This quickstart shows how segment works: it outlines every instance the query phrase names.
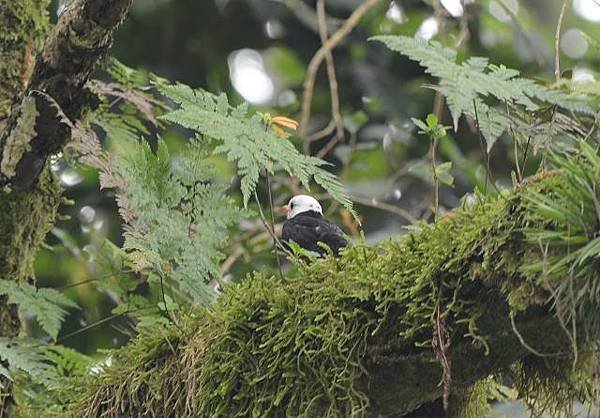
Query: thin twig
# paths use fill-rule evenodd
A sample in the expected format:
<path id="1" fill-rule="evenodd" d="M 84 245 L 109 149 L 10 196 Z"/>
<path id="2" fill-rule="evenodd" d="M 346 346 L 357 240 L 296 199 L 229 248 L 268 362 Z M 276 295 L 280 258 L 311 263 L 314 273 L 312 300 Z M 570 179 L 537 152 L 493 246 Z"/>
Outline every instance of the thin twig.
<path id="1" fill-rule="evenodd" d="M 445 325 L 445 318 L 442 319 L 439 298 L 435 310 L 435 318 L 433 326 L 433 330 L 432 347 L 436 356 L 440 362 L 442 367 L 442 379 L 441 384 L 443 384 L 443 405 L 444 413 L 447 414 L 449 405 L 449 399 L 452 382 L 451 361 L 448 356 L 448 352 L 451 343 L 448 331 Z"/>
<path id="2" fill-rule="evenodd" d="M 256 189 L 254 192 L 254 197 L 258 207 L 259 211 L 259 216 L 266 230 L 270 234 L 274 241 L 276 245 L 276 252 L 278 248 L 284 251 L 287 255 L 291 254 L 281 242 L 277 236 L 274 229 L 272 230 L 268 223 L 263 211 Z"/>
<path id="3" fill-rule="evenodd" d="M 568 9 L 571 0 L 564 0 L 559 17 L 556 30 L 555 39 L 555 77 L 557 82 L 561 79 L 560 63 L 560 46 L 561 34 L 564 18 Z"/>
<path id="4" fill-rule="evenodd" d="M 482 154 L 484 159 L 484 163 L 486 170 L 486 177 L 484 189 L 484 193 L 487 193 L 487 189 L 488 181 L 490 182 L 498 194 L 500 195 L 500 192 L 493 180 L 490 167 L 490 157 L 488 152 L 486 151 L 485 142 L 482 136 L 479 119 L 478 112 L 475 99 L 474 98 L 473 103 L 475 116 L 479 140 Z"/>
<path id="5" fill-rule="evenodd" d="M 530 136 L 529 135 L 524 152 L 523 159 L 521 166 L 523 167 L 523 176 L 525 175 L 526 163 L 527 163 L 528 155 L 532 137 Z"/>
<path id="6" fill-rule="evenodd" d="M 505 106 L 507 115 L 510 122 L 510 126 L 509 127 L 513 141 L 514 149 L 514 156 L 517 175 L 517 178 L 520 184 L 523 180 L 523 176 L 519 162 L 518 145 L 517 136 L 513 126 L 510 112 L 510 108 L 507 101 L 505 99 Z"/>
<path id="7" fill-rule="evenodd" d="M 60 291 L 71 288 L 101 280 L 108 279 L 116 276 L 120 274 L 124 274 L 133 273 L 133 270 L 124 270 L 117 272 L 112 272 L 99 276 L 92 277 L 87 279 L 61 286 L 56 289 Z"/>
<path id="8" fill-rule="evenodd" d="M 159 274 L 160 283 L 161 291 L 161 295 L 164 307 L 165 314 L 169 321 L 176 326 L 179 330 L 183 332 L 183 330 L 179 325 L 176 320 L 174 316 L 171 316 L 170 312 L 169 312 L 166 300 L 164 284 L 164 279 L 162 274 Z"/>
<path id="9" fill-rule="evenodd" d="M 320 149 L 316 156 L 319 158 L 323 158 L 324 157 L 341 141 L 342 137 L 341 137 L 336 134 L 321 150 Z"/>
<path id="10" fill-rule="evenodd" d="M 318 23 L 315 11 L 307 4 L 302 1 L 292 0 L 272 0 L 275 2 L 284 4 L 288 7 L 298 20 L 298 21 L 311 30 L 318 34 L 319 30 Z M 341 24 L 344 20 L 330 16 L 326 16 L 327 27 L 328 33 L 333 33 Z"/>
<path id="11" fill-rule="evenodd" d="M 332 118 L 336 127 L 336 139 L 339 141 L 343 139 L 344 133 L 343 121 L 340 112 L 340 106 L 338 85 L 333 56 L 331 50 L 328 50 L 325 56 L 327 73 L 328 74 L 330 93 Z M 319 30 L 321 41 L 323 45 L 328 42 L 328 36 L 326 23 L 325 6 L 325 0 L 317 0 L 317 15 L 319 23 Z"/>
<path id="12" fill-rule="evenodd" d="M 399 207 L 383 202 L 379 202 L 360 196 L 352 195 L 351 200 L 364 206 L 367 206 L 386 211 L 397 215 L 403 218 L 412 224 L 418 223 L 418 219 L 407 211 Z"/>
<path id="13" fill-rule="evenodd" d="M 61 343 L 68 339 L 72 337 L 95 327 L 103 324 L 112 320 L 126 315 L 144 310 L 150 310 L 155 308 L 150 306 L 148 307 L 138 308 L 133 310 L 129 310 L 125 312 L 110 315 L 95 322 L 87 325 L 66 335 L 61 337 L 62 338 L 57 339 L 57 343 Z"/>
<path id="14" fill-rule="evenodd" d="M 246 253 L 245 247 L 242 245 L 238 245 L 231 253 L 227 259 L 221 264 L 220 271 L 222 277 L 233 265 L 236 261 Z M 262 231 L 246 241 L 247 245 L 254 245 L 271 238 L 271 234 L 267 231 Z M 277 224 L 273 228 L 277 236 L 280 231 L 282 224 Z"/>
<path id="15" fill-rule="evenodd" d="M 334 120 L 331 120 L 325 128 L 312 134 L 307 137 L 306 142 L 308 142 L 308 145 L 313 142 L 331 134 L 336 129 L 335 122 Z"/>
<path id="16" fill-rule="evenodd" d="M 278 268 L 281 278 L 283 278 L 283 272 L 282 268 L 281 263 L 277 249 L 278 248 L 275 231 L 275 221 L 273 201 L 272 194 L 270 177 L 268 171 L 266 171 L 266 179 L 268 194 L 269 204 L 270 208 L 271 222 L 271 229 L 273 232 L 273 243 L 275 250 L 275 254 Z"/>
<path id="17" fill-rule="evenodd" d="M 373 7 L 382 1 L 380 0 L 367 0 L 353 12 L 347 20 L 343 24 L 316 53 L 311 60 L 308 66 L 307 73 L 307 77 L 304 84 L 304 89 L 301 121 L 299 135 L 304 139 L 310 116 L 312 99 L 317 71 L 320 65 L 325 58 L 327 53 L 333 50 L 358 24 L 361 18 Z"/>
<path id="18" fill-rule="evenodd" d="M 438 144 L 438 139 L 435 135 L 431 140 L 430 152 L 430 156 L 432 171 L 432 177 L 434 185 L 433 195 L 433 202 L 434 218 L 436 221 L 438 217 L 439 207 L 439 181 L 437 173 L 436 158 L 436 152 Z"/>
<path id="19" fill-rule="evenodd" d="M 518 329 L 515 322 L 514 315 L 510 313 L 509 317 L 510 317 L 511 324 L 513 331 L 519 340 L 522 346 L 535 355 L 539 357 L 547 358 L 548 357 L 555 357 L 563 354 L 560 352 L 549 354 L 542 353 L 536 350 L 527 343 Z"/>

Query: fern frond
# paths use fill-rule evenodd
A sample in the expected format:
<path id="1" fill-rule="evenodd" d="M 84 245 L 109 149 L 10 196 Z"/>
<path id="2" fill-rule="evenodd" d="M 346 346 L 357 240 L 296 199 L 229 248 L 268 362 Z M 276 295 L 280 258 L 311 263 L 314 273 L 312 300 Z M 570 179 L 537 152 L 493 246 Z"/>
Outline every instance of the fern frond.
<path id="1" fill-rule="evenodd" d="M 46 356 L 45 346 L 38 341 L 28 338 L 12 338 L 0 337 L 0 360 L 9 364 L 8 368 L 0 367 L 0 374 L 9 380 L 13 380 L 12 373 L 19 371 L 26 373 L 31 378 L 34 383 L 42 384 L 48 386 L 52 381 L 55 376 L 55 372 L 54 368 Z M 2 388 L 1 380 L 0 382 L 0 388 Z"/>
<path id="2" fill-rule="evenodd" d="M 489 150 L 504 131 L 510 127 L 510 118 L 501 111 L 488 106 L 484 103 L 483 98 L 492 97 L 496 99 L 502 104 L 521 105 L 529 112 L 538 111 L 545 106 L 553 105 L 569 111 L 592 115 L 596 112 L 580 95 L 546 87 L 529 79 L 519 77 L 518 71 L 489 63 L 487 58 L 479 57 L 472 57 L 461 63 L 457 62 L 457 53 L 435 41 L 429 42 L 425 40 L 403 36 L 378 36 L 370 39 L 382 42 L 390 49 L 401 53 L 418 62 L 426 68 L 426 72 L 439 79 L 439 85 L 434 88 L 440 91 L 446 98 L 456 129 L 459 117 L 464 114 L 474 118 L 476 106 L 482 133 L 486 139 Z"/>
<path id="3" fill-rule="evenodd" d="M 68 312 L 65 308 L 78 308 L 77 304 L 55 289 L 45 288 L 36 288 L 32 285 L 6 280 L 0 280 L 0 295 L 7 296 L 9 304 L 16 304 L 22 309 L 29 311 L 36 319 L 42 329 L 54 339 L 56 339 L 62 322 Z"/>
<path id="4" fill-rule="evenodd" d="M 217 142 L 213 152 L 227 155 L 228 160 L 235 163 L 241 180 L 241 189 L 246 207 L 257 185 L 262 168 L 272 174 L 280 167 L 291 176 L 297 177 L 305 187 L 309 190 L 311 178 L 354 215 L 351 202 L 338 179 L 322 168 L 326 163 L 322 160 L 299 153 L 291 142 L 283 139 L 265 125 L 259 113 L 250 114 L 246 104 L 232 108 L 225 95 L 216 96 L 201 90 L 194 90 L 183 84 L 169 85 L 162 83 L 156 83 L 163 94 L 179 105 L 178 109 L 163 115 L 162 119 L 196 131 L 204 140 Z"/>
<path id="5" fill-rule="evenodd" d="M 244 214 L 225 193 L 226 186 L 213 183 L 213 171 L 206 160 L 207 153 L 196 140 L 188 145 L 186 151 L 177 157 L 174 163 L 163 141 L 159 141 L 157 150 L 154 154 L 148 144 L 142 141 L 122 145 L 121 151 L 113 157 L 113 174 L 119 177 L 122 187 L 118 191 L 125 211 L 129 214 L 125 231 L 125 242 L 123 247 L 130 255 L 136 269 L 153 273 L 165 279 L 174 281 L 180 290 L 197 302 L 208 303 L 214 296 L 214 291 L 207 284 L 210 279 L 220 275 L 219 264 L 225 256 L 220 250 L 228 240 L 227 228 L 237 222 Z"/>

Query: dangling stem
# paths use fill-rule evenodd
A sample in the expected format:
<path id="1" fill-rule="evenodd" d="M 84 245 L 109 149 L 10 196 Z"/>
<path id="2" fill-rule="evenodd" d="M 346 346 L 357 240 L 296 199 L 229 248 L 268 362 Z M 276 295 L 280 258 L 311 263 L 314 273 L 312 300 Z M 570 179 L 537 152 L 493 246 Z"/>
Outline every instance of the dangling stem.
<path id="1" fill-rule="evenodd" d="M 271 222 L 271 229 L 273 233 L 273 242 L 275 250 L 275 254 L 278 268 L 281 278 L 283 278 L 283 273 L 281 263 L 279 256 L 278 247 L 278 242 L 276 238 L 275 231 L 274 205 L 273 204 L 271 185 L 270 177 L 268 171 L 266 171 L 266 179 L 268 194 L 269 204 L 270 208 Z"/>

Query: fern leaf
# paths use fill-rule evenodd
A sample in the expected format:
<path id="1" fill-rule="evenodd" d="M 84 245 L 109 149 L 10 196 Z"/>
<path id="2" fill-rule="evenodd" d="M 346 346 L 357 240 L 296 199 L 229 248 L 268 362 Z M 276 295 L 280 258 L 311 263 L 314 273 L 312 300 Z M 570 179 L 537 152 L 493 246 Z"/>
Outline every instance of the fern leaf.
<path id="1" fill-rule="evenodd" d="M 178 104 L 179 108 L 162 116 L 163 119 L 193 130 L 208 142 L 214 141 L 218 142 L 213 151 L 227 156 L 228 160 L 236 164 L 241 181 L 241 189 L 246 207 L 257 185 L 262 168 L 273 174 L 278 167 L 298 178 L 308 190 L 312 178 L 336 200 L 354 214 L 351 202 L 338 179 L 323 169 L 325 162 L 317 158 L 306 156 L 298 152 L 291 142 L 281 138 L 264 124 L 258 114 L 249 114 L 247 105 L 233 107 L 229 104 L 225 95 L 216 96 L 201 90 L 194 90 L 182 84 L 170 85 L 158 83 L 158 87 L 163 94 Z"/>
<path id="2" fill-rule="evenodd" d="M 77 304 L 55 289 L 45 288 L 36 288 L 32 285 L 6 280 L 0 280 L 0 295 L 5 295 L 8 299 L 8 303 L 19 305 L 20 308 L 29 311 L 36 319 L 42 329 L 54 339 L 57 337 L 62 321 L 68 312 L 65 308 L 78 308 Z"/>
<path id="3" fill-rule="evenodd" d="M 538 110 L 545 106 L 554 105 L 569 111 L 593 115 L 594 111 L 585 100 L 576 94 L 546 87 L 529 79 L 519 77 L 519 72 L 505 67 L 489 64 L 487 58 L 473 57 L 461 63 L 457 62 L 456 52 L 434 41 L 429 42 L 421 39 L 402 36 L 378 36 L 370 39 L 382 42 L 390 49 L 401 53 L 418 62 L 426 68 L 426 72 L 439 79 L 439 85 L 434 87 L 445 95 L 456 129 L 459 117 L 464 114 L 474 117 L 474 106 L 478 108 L 480 127 L 490 150 L 494 143 L 510 125 L 510 119 L 497 109 L 488 106 L 483 102 L 483 97 L 493 97 L 502 104 L 509 103 L 522 106 L 530 112 Z"/>
<path id="4" fill-rule="evenodd" d="M 35 340 L 27 338 L 10 338 L 0 337 L 0 360 L 8 364 L 8 368 L 4 367 L 0 367 L 0 374 L 10 380 L 13 380 L 12 373 L 20 371 L 29 375 L 33 382 L 47 386 L 50 384 L 55 376 L 55 370 L 48 360 L 45 352 L 44 345 Z M 0 382 L 0 389 L 2 387 Z"/>
<path id="5" fill-rule="evenodd" d="M 113 157 L 113 175 L 118 176 L 120 202 L 124 205 L 121 209 L 130 215 L 126 221 L 124 249 L 128 252 L 136 270 L 152 273 L 176 284 L 179 290 L 197 302 L 208 304 L 216 294 L 208 284 L 209 279 L 220 276 L 219 265 L 225 256 L 220 250 L 228 240 L 227 228 L 237 222 L 246 212 L 239 209 L 225 193 L 227 187 L 213 182 L 214 173 L 206 160 L 207 154 L 198 141 L 192 141 L 183 154 L 177 156 L 175 165 L 164 141 L 159 141 L 156 154 L 152 152 L 147 142 L 124 143 L 119 153 Z"/>

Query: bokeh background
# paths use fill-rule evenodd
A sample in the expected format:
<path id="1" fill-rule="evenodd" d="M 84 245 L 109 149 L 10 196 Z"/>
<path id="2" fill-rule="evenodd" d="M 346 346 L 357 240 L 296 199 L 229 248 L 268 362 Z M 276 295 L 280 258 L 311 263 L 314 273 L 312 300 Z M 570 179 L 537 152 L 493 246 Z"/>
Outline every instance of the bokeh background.
<path id="1" fill-rule="evenodd" d="M 431 220 L 433 187 L 428 169 L 429 139 L 419 134 L 411 118 L 423 119 L 434 110 L 435 92 L 425 85 L 435 83 L 418 64 L 402 57 L 367 39 L 377 34 L 400 34 L 438 40 L 449 47 L 458 47 L 460 57 L 485 56 L 495 63 L 520 70 L 524 76 L 550 82 L 554 79 L 555 32 L 562 0 L 382 0 L 334 52 L 345 137 L 323 156 L 349 189 L 361 218 L 366 240 L 374 242 L 403 234 L 404 228 L 418 220 Z M 118 32 L 111 54 L 128 66 L 216 93 L 224 92 L 235 102 L 247 101 L 259 110 L 298 119 L 308 62 L 320 46 L 314 0 L 135 0 L 130 14 Z M 104 236 L 117 245 L 122 244 L 121 223 L 111 191 L 100 190 L 96 172 L 58 159 L 53 166 L 74 205 L 63 205 L 60 218 L 35 262 L 39 285 L 63 289 L 83 308 L 70 313 L 58 340 L 89 355 L 124 344 L 132 335 L 132 324 L 124 317 L 111 314 L 116 302 L 111 292 L 93 284 L 102 279 L 93 269 L 95 248 Z M 561 66 L 565 77 L 583 82 L 597 79 L 600 60 L 600 0 L 573 0 L 565 21 L 560 44 Z M 453 185 L 440 188 L 440 212 L 447 211 L 472 198 L 472 190 L 485 188 L 486 171 L 476 129 L 464 121 L 439 144 L 439 162 L 452 162 Z M 258 219 L 247 219 L 232 234 L 223 278 L 233 281 L 240 280 L 251 270 L 274 270 L 276 266 L 270 242 Z M 317 76 L 309 133 L 327 128 L 331 121 L 329 86 L 324 66 Z M 490 155 L 492 181 L 509 187 L 514 164 L 513 144 L 506 139 L 498 142 Z M 326 0 L 327 24 L 331 34 L 361 4 L 362 0 Z M 325 196 L 319 196 L 326 211 L 350 234 L 356 234 L 356 225 Z M 285 204 L 295 189 L 288 178 L 276 177 L 273 182 L 275 205 Z M 186 132 L 172 129 L 158 132 L 175 154 L 186 140 Z M 216 160 L 221 180 L 238 189 L 232 168 L 224 161 Z M 333 132 L 311 143 L 308 152 L 317 156 L 334 137 Z M 49 11 L 55 20 L 66 2 L 54 0 Z M 536 171 L 538 160 L 532 155 L 525 168 L 525 174 Z M 453 123 L 445 110 L 441 121 L 448 126 Z M 291 138 L 301 150 L 304 144 L 297 138 Z M 503 413 L 516 417 L 513 409 Z M 105 77 L 100 69 L 96 77 Z"/>

